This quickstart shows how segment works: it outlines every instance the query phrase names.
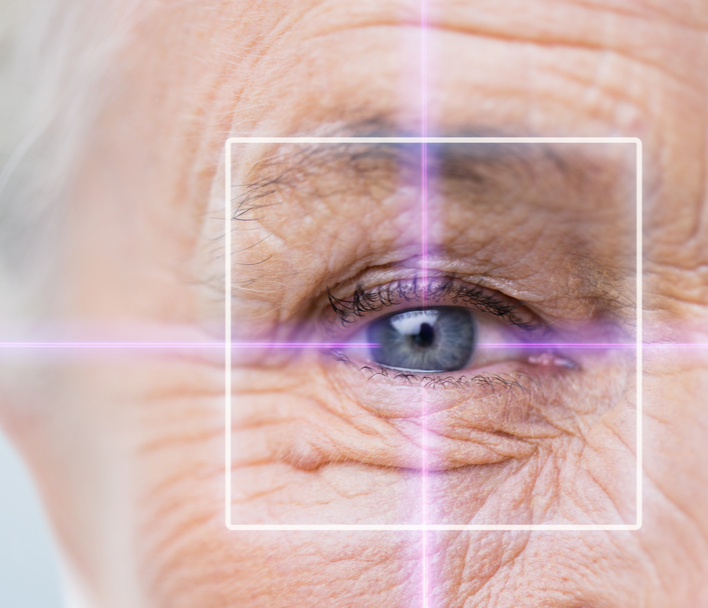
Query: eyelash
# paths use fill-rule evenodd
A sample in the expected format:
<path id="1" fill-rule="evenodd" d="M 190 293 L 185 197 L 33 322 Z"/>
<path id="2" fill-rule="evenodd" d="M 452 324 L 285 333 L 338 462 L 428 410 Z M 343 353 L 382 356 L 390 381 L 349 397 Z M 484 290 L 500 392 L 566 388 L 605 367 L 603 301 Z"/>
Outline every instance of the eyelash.
<path id="1" fill-rule="evenodd" d="M 400 280 L 365 291 L 361 285 L 357 285 L 351 299 L 341 299 L 334 296 L 328 287 L 327 292 L 331 308 L 344 326 L 354 323 L 356 319 L 364 317 L 390 307 L 423 299 L 423 289 L 420 279 Z M 446 298 L 452 304 L 464 304 L 475 307 L 478 311 L 496 316 L 525 331 L 536 331 L 546 327 L 543 323 L 524 321 L 514 313 L 520 304 L 503 302 L 501 297 L 496 297 L 486 289 L 474 285 L 461 283 L 453 277 L 436 278 L 428 281 L 425 291 L 425 301 L 438 302 Z"/>
<path id="2" fill-rule="evenodd" d="M 340 362 L 357 367 L 361 372 L 370 374 L 367 380 L 371 381 L 375 378 L 386 380 L 393 384 L 400 384 L 408 386 L 417 385 L 423 388 L 470 388 L 475 386 L 489 388 L 494 394 L 496 387 L 512 391 L 517 389 L 529 394 L 532 390 L 521 382 L 526 381 L 538 388 L 540 382 L 523 372 L 518 371 L 513 374 L 479 374 L 472 376 L 445 376 L 441 374 L 426 374 L 394 370 L 381 366 L 375 366 L 370 365 L 360 366 L 354 363 L 347 355 L 336 349 L 330 349 L 327 353 Z"/>

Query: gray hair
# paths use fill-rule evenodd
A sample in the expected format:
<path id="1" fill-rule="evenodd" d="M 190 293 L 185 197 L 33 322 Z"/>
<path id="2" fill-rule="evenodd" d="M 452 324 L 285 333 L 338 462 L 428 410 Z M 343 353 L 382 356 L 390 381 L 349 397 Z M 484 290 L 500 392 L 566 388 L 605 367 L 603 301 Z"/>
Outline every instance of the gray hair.
<path id="1" fill-rule="evenodd" d="M 25 315 L 28 310 L 28 298 L 51 277 L 52 257 L 47 253 L 56 250 L 71 172 L 82 145 L 107 92 L 103 82 L 111 58 L 124 42 L 137 5 L 148 3 L 138 0 L 0 0 L 0 171 L 0 317 L 13 318 L 22 310 Z"/>

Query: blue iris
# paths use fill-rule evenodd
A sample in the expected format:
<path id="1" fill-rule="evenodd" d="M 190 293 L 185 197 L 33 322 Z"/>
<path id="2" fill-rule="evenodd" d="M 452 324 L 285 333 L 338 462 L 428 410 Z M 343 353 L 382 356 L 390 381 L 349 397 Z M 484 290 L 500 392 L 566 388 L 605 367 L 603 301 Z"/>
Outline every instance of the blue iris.
<path id="1" fill-rule="evenodd" d="M 409 371 L 452 371 L 464 368 L 468 363 L 475 347 L 476 335 L 476 324 L 470 311 L 464 308 L 441 306 L 395 313 L 376 320 L 367 329 L 367 340 L 379 346 L 372 348 L 373 359 L 382 366 Z"/>

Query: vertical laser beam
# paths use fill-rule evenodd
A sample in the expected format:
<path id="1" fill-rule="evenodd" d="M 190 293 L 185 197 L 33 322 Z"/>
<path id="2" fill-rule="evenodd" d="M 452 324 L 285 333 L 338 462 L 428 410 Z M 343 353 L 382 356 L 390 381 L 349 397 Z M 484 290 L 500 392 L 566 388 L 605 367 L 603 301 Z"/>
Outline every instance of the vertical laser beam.
<path id="1" fill-rule="evenodd" d="M 636 253 L 637 291 L 636 299 L 637 303 L 637 374 L 636 378 L 637 384 L 637 429 L 636 433 L 637 455 L 637 489 L 637 525 L 641 528 L 643 521 L 643 390 L 643 278 L 643 183 L 643 154 L 641 141 L 637 139 L 636 144 L 637 173 L 636 177 L 637 181 L 636 206 L 636 237 L 637 249 Z"/>
<path id="2" fill-rule="evenodd" d="M 423 386 L 421 392 L 422 423 L 421 428 L 422 436 L 421 440 L 422 460 L 422 521 L 423 525 L 422 536 L 422 608 L 429 608 L 428 595 L 428 560 L 427 539 L 428 501 L 428 408 L 426 390 Z M 428 268 L 428 171 L 427 144 L 424 139 L 421 145 L 421 269 L 422 291 L 422 305 L 426 308 L 427 294 Z M 427 63 L 428 59 L 427 54 L 427 0 L 421 0 L 421 137 L 426 138 L 428 134 L 427 95 L 428 82 Z"/>

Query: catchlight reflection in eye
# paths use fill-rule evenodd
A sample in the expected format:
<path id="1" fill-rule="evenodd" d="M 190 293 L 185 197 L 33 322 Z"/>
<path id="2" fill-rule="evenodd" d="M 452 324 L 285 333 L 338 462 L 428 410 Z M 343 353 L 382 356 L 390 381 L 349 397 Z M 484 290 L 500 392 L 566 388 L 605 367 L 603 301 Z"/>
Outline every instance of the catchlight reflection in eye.
<path id="1" fill-rule="evenodd" d="M 462 369 L 468 364 L 474 350 L 477 332 L 474 319 L 470 311 L 460 307 L 441 306 L 429 308 L 409 310 L 395 313 L 376 320 L 367 329 L 367 341 L 379 345 L 371 351 L 371 356 L 378 364 L 391 368 L 410 371 L 454 371 Z"/>

